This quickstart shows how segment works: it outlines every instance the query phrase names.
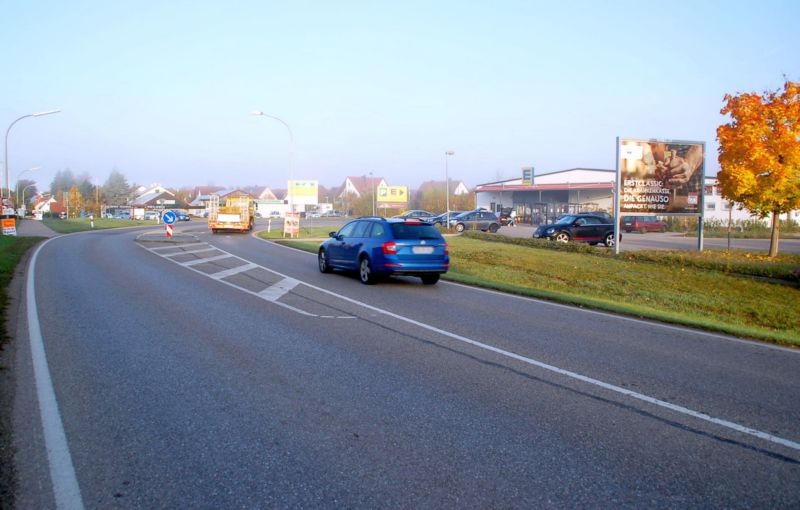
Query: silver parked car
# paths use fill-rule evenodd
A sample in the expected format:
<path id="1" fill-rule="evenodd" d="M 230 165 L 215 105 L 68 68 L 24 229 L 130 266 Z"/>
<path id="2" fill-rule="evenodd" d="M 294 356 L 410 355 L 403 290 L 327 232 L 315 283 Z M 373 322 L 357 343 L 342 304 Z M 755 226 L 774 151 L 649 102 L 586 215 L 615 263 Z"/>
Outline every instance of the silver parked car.
<path id="1" fill-rule="evenodd" d="M 450 227 L 455 229 L 458 232 L 462 232 L 465 230 L 475 230 L 488 231 L 494 233 L 501 227 L 500 221 L 495 213 L 485 210 L 475 210 L 460 214 L 450 220 Z"/>

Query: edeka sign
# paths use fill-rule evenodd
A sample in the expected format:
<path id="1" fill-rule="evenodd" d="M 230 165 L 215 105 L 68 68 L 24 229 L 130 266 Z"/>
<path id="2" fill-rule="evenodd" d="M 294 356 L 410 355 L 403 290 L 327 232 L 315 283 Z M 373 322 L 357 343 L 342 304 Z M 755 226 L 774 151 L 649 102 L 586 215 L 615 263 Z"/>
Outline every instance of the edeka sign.
<path id="1" fill-rule="evenodd" d="M 625 139 L 618 138 L 617 190 L 620 198 L 620 213 L 648 213 L 662 215 L 694 215 L 701 214 L 703 210 L 704 161 L 705 151 L 705 142 Z"/>
<path id="2" fill-rule="evenodd" d="M 0 220 L 2 227 L 2 231 L 3 235 L 10 235 L 17 236 L 16 226 L 16 222 L 14 218 L 4 218 Z"/>

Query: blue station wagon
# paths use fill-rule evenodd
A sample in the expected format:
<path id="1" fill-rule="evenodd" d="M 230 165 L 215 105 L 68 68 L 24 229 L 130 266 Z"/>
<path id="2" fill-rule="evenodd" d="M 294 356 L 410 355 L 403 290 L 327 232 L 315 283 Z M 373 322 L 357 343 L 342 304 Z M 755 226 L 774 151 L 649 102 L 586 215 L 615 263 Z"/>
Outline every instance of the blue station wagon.
<path id="1" fill-rule="evenodd" d="M 321 244 L 318 251 L 318 265 L 321 272 L 328 273 L 335 269 L 350 271 L 357 271 L 361 282 L 365 284 L 373 284 L 380 276 L 400 275 L 415 276 L 420 278 L 425 285 L 434 285 L 449 268 L 449 254 L 448 245 L 436 227 L 429 223 L 417 220 L 387 219 L 376 217 L 354 219 L 345 225 L 337 232 L 330 232 L 330 237 Z"/>

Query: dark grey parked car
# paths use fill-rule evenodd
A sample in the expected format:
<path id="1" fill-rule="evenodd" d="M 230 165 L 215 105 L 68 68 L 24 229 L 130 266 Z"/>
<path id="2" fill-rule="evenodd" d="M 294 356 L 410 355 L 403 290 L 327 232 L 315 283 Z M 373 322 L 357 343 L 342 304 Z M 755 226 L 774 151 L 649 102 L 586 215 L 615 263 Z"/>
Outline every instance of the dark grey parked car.
<path id="1" fill-rule="evenodd" d="M 455 217 L 450 219 L 450 227 L 455 229 L 458 232 L 462 232 L 465 230 L 475 230 L 488 231 L 494 233 L 501 227 L 500 222 L 496 214 L 492 212 L 484 210 L 476 210 L 463 213 Z"/>
<path id="2" fill-rule="evenodd" d="M 572 241 L 579 242 L 586 242 L 592 245 L 602 243 L 609 247 L 613 247 L 615 242 L 613 218 L 607 220 L 606 217 L 591 213 L 581 213 L 577 214 L 568 214 L 559 218 L 557 222 L 540 226 L 534 231 L 533 238 L 542 239 L 548 239 L 565 243 Z M 619 234 L 620 242 L 623 236 Z"/>
<path id="3" fill-rule="evenodd" d="M 445 212 L 431 218 L 425 218 L 425 221 L 429 222 L 435 225 L 437 224 L 442 226 L 446 225 L 448 213 Z M 449 216 L 452 219 L 466 211 L 450 211 Z"/>

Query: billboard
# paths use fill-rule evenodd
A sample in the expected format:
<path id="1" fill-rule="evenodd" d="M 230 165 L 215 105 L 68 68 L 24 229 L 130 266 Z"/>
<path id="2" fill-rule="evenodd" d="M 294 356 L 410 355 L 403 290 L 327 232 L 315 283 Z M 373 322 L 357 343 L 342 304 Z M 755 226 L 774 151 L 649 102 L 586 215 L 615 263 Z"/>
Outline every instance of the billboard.
<path id="1" fill-rule="evenodd" d="M 405 205 L 408 201 L 408 190 L 407 186 L 380 186 L 377 191 L 377 204 L 401 204 Z"/>
<path id="2" fill-rule="evenodd" d="M 296 205 L 314 205 L 318 203 L 318 180 L 289 180 L 288 195 L 291 202 Z"/>
<path id="3" fill-rule="evenodd" d="M 688 141 L 623 139 L 617 137 L 617 191 L 619 199 L 619 210 L 621 214 L 630 213 L 668 215 L 697 215 L 703 213 L 703 200 L 705 143 Z"/>

